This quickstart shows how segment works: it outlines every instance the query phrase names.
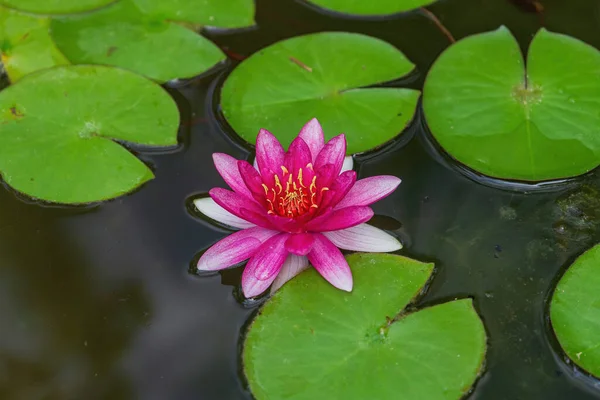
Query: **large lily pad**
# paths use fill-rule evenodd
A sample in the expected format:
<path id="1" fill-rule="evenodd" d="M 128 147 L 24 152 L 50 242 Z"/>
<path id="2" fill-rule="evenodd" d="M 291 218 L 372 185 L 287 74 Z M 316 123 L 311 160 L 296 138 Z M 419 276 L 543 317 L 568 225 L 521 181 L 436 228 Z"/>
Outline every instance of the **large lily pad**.
<path id="1" fill-rule="evenodd" d="M 419 95 L 418 91 L 399 88 L 364 88 L 383 82 L 403 77 L 413 69 L 413 65 L 399 50 L 387 43 L 374 38 L 358 34 L 339 32 L 326 32 L 297 37 L 276 43 L 256 53 L 241 63 L 226 80 L 221 93 L 221 103 L 224 116 L 237 134 L 250 143 L 254 143 L 259 129 L 264 128 L 276 135 L 284 145 L 288 145 L 306 122 L 315 117 L 319 119 L 328 138 L 344 132 L 347 136 L 349 153 L 362 152 L 379 146 L 401 133 L 413 117 Z"/>
<path id="2" fill-rule="evenodd" d="M 71 66 L 51 68 L 25 77 L 17 83 L 0 92 L 0 172 L 6 183 L 15 189 L 32 197 L 52 202 L 67 203 L 83 203 L 112 198 L 131 191 L 153 177 L 152 171 L 123 147 L 111 139 L 150 146 L 167 146 L 177 144 L 176 138 L 179 116 L 177 108 L 170 96 L 158 85 L 130 72 L 114 68 L 98 66 Z"/>
<path id="3" fill-rule="evenodd" d="M 575 176 L 594 169 L 600 161 L 600 51 L 576 39 L 542 29 L 536 35 L 529 48 L 526 72 L 523 58 L 517 42 L 506 28 L 502 27 L 495 31 L 469 37 L 458 42 L 445 51 L 435 63 L 426 80 L 423 99 L 423 105 L 427 122 L 434 137 L 451 156 L 475 170 L 493 177 L 531 181 L 538 181 Z"/>
<path id="4" fill-rule="evenodd" d="M 107 5 L 118 0 L 0 0 L 0 4 L 18 10 L 32 13 L 45 14 L 61 14 L 76 13 L 93 10 Z"/>
<path id="5" fill-rule="evenodd" d="M 99 64 L 119 66 L 147 76 L 160 82 L 178 78 L 189 78 L 206 71 L 225 59 L 225 55 L 213 43 L 190 29 L 168 20 L 169 14 L 148 14 L 143 12 L 135 0 L 122 0 L 118 3 L 98 12 L 54 19 L 51 25 L 53 37 L 58 47 L 73 64 Z"/>
<path id="6" fill-rule="evenodd" d="M 432 265 L 389 254 L 355 254 L 348 257 L 356 285 L 352 293 L 342 292 L 330 286 L 311 268 L 286 284 L 265 304 L 249 329 L 243 351 L 244 368 L 252 391 L 256 399 L 319 399 L 376 400 L 397 399 L 416 400 L 459 399 L 469 390 L 481 372 L 486 348 L 486 336 L 484 327 L 469 298 L 458 300 L 412 312 L 402 311 L 419 294 L 432 273 Z M 398 320 L 391 320 L 400 312 Z"/>
<path id="7" fill-rule="evenodd" d="M 437 0 L 372 0 L 368 1 L 362 0 L 306 0 L 309 2 L 326 9 L 342 13 L 365 16 L 373 16 L 391 14 L 403 12 L 419 8 L 435 2 Z"/>
<path id="8" fill-rule="evenodd" d="M 59 65 L 69 64 L 67 60 L 56 47 L 49 34 L 49 19 L 45 17 L 37 17 L 29 15 L 0 6 L 0 50 L 2 63 L 11 81 L 15 82 L 23 76 L 35 71 Z"/>
<path id="9" fill-rule="evenodd" d="M 564 351 L 573 362 L 595 376 L 600 377 L 600 245 L 597 245 L 578 258 L 566 272 L 559 282 L 553 295 L 550 308 L 551 322 L 559 342 Z"/>

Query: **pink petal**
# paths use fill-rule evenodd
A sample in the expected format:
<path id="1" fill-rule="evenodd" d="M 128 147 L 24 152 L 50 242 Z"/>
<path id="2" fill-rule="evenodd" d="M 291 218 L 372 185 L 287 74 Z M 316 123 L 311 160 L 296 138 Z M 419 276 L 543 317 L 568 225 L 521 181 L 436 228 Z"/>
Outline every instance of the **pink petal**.
<path id="1" fill-rule="evenodd" d="M 368 252 L 388 252 L 398 250 L 402 248 L 402 244 L 396 238 L 382 230 L 364 223 L 353 227 L 341 230 L 325 232 L 322 233 L 336 246 L 341 249 Z"/>
<path id="2" fill-rule="evenodd" d="M 249 191 L 250 195 L 249 197 L 252 197 L 258 202 L 264 206 L 266 206 L 265 195 L 265 190 L 263 186 L 263 181 L 258 171 L 251 165 L 246 161 L 242 160 L 238 160 L 237 163 L 238 171 L 242 180 Z"/>
<path id="3" fill-rule="evenodd" d="M 285 156 L 284 161 L 285 166 L 288 168 L 289 172 L 296 176 L 298 171 L 302 168 L 307 170 L 306 165 L 312 162 L 311 156 L 311 152 L 308 146 L 302 138 L 296 137 L 292 142 Z"/>
<path id="4" fill-rule="evenodd" d="M 284 232 L 295 233 L 300 233 L 302 230 L 302 226 L 297 219 L 285 217 L 277 215 L 271 214 L 267 214 L 266 218 L 269 223 L 277 230 Z"/>
<path id="5" fill-rule="evenodd" d="M 321 234 L 315 234 L 315 242 L 311 251 L 307 256 L 309 261 L 322 276 L 335 287 L 347 291 L 351 291 L 353 284 L 351 271 L 346 260 L 338 248 L 325 237 Z"/>
<path id="6" fill-rule="evenodd" d="M 356 181 L 356 172 L 350 170 L 342 173 L 336 178 L 331 187 L 330 190 L 325 192 L 323 201 L 321 203 L 321 207 L 325 207 L 334 206 L 347 194 L 352 187 Z"/>
<path id="7" fill-rule="evenodd" d="M 315 161 L 314 170 L 318 171 L 326 165 L 331 164 L 334 166 L 334 174 L 335 176 L 339 175 L 346 155 L 346 140 L 344 134 L 341 134 L 331 139 L 323 148 L 319 153 Z"/>
<path id="8" fill-rule="evenodd" d="M 374 213 L 370 207 L 347 207 L 342 209 L 327 212 L 320 216 L 308 222 L 305 226 L 305 230 L 312 232 L 321 232 L 339 230 L 349 228 L 363 223 L 371 219 Z"/>
<path id="9" fill-rule="evenodd" d="M 353 168 L 353 157 L 351 156 L 346 156 L 344 159 L 344 160 L 341 171 L 342 172 L 343 172 L 354 169 Z"/>
<path id="10" fill-rule="evenodd" d="M 238 160 L 224 153 L 213 153 L 213 160 L 216 168 L 229 187 L 238 193 L 249 197 L 251 196 L 250 192 L 241 177 L 238 168 Z"/>
<path id="11" fill-rule="evenodd" d="M 289 254 L 281 269 L 276 278 L 273 282 L 271 286 L 270 293 L 272 294 L 276 291 L 288 281 L 300 273 L 308 268 L 308 258 L 305 256 L 298 256 L 293 254 Z"/>
<path id="12" fill-rule="evenodd" d="M 257 251 L 262 243 L 279 233 L 275 231 L 272 231 L 257 227 L 241 230 L 234 233 L 221 240 L 208 249 L 201 257 L 197 266 L 199 270 L 211 271 L 223 269 L 243 261 L 253 256 Z"/>
<path id="13" fill-rule="evenodd" d="M 385 197 L 394 191 L 402 181 L 395 176 L 381 175 L 358 180 L 344 198 L 337 204 L 336 209 L 351 206 L 367 206 Z"/>
<path id="14" fill-rule="evenodd" d="M 194 200 L 194 205 L 201 213 L 215 221 L 236 228 L 243 229 L 253 227 L 255 226 L 255 224 L 240 218 L 229 212 L 219 205 L 210 197 L 207 197 Z"/>
<path id="15" fill-rule="evenodd" d="M 293 234 L 289 236 L 285 244 L 286 250 L 290 253 L 297 255 L 302 256 L 306 255 L 312 248 L 314 241 L 312 234 L 306 233 L 301 233 L 299 234 Z"/>
<path id="16" fill-rule="evenodd" d="M 267 212 L 257 204 L 253 199 L 225 189 L 219 188 L 214 188 L 209 191 L 209 194 L 216 203 L 231 213 L 243 219 L 247 219 L 241 214 L 241 209 L 245 209 L 259 214 Z"/>
<path id="17" fill-rule="evenodd" d="M 311 155 L 311 162 L 314 163 L 318 154 L 324 146 L 324 136 L 322 128 L 320 124 L 316 118 L 314 118 L 307 123 L 306 123 L 299 133 L 298 137 L 304 140 L 310 149 Z"/>
<path id="18" fill-rule="evenodd" d="M 286 259 L 288 254 L 285 248 L 285 242 L 289 235 L 287 234 L 279 234 L 272 237 L 260 246 L 248 263 L 242 275 L 242 288 L 246 297 L 253 297 L 265 291 L 271 284 L 281 269 L 283 264 Z"/>
<path id="19" fill-rule="evenodd" d="M 281 231 L 269 221 L 268 216 L 264 211 L 259 213 L 255 212 L 242 208 L 240 212 L 242 218 L 254 224 L 267 229 L 272 229 Z"/>
<path id="20" fill-rule="evenodd" d="M 273 174 L 280 172 L 282 164 L 284 166 L 284 159 L 285 151 L 275 136 L 266 130 L 261 129 L 257 137 L 256 144 L 256 159 L 261 175 L 266 179 L 270 180 Z"/>

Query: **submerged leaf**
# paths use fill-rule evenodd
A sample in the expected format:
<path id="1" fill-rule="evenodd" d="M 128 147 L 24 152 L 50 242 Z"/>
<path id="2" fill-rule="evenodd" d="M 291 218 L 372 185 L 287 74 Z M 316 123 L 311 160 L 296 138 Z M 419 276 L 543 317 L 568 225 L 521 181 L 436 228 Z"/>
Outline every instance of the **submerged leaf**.
<path id="1" fill-rule="evenodd" d="M 307 0 L 307 1 L 325 9 L 342 13 L 364 16 L 372 16 L 392 14 L 408 11 L 422 7 L 435 2 L 437 0 L 372 0 L 368 1 L 362 0 Z"/>
<path id="2" fill-rule="evenodd" d="M 13 9 L 31 13 L 44 14 L 60 14 L 77 13 L 94 10 L 115 2 L 116 0 L 0 0 L 0 4 Z"/>

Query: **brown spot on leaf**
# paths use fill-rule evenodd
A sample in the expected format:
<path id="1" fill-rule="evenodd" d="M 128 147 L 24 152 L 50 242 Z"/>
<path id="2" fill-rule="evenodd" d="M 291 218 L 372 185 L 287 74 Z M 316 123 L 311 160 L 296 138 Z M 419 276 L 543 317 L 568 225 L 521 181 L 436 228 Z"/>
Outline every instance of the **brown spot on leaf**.
<path id="1" fill-rule="evenodd" d="M 21 118 L 25 115 L 20 111 L 18 110 L 16 106 L 14 106 L 9 109 L 11 114 L 12 115 L 14 119 Z"/>
<path id="2" fill-rule="evenodd" d="M 119 48 L 115 46 L 110 46 L 112 47 L 109 47 L 107 51 L 106 56 L 109 57 Z"/>

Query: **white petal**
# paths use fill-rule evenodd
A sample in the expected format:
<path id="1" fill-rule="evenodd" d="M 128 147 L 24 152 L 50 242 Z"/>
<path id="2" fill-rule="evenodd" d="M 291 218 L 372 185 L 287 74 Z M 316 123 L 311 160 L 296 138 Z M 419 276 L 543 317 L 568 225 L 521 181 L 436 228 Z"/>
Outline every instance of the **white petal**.
<path id="1" fill-rule="evenodd" d="M 281 286 L 304 270 L 308 268 L 308 260 L 306 256 L 300 256 L 292 254 L 289 254 L 280 271 L 272 285 L 270 290 L 271 294 L 278 290 Z"/>
<path id="2" fill-rule="evenodd" d="M 342 168 L 340 173 L 353 169 L 353 157 L 351 156 L 346 156 L 343 163 Z"/>
<path id="3" fill-rule="evenodd" d="M 194 205 L 201 213 L 214 220 L 221 223 L 235 228 L 244 229 L 256 226 L 255 225 L 236 216 L 226 210 L 219 205 L 210 197 L 207 197 L 194 200 Z"/>
<path id="4" fill-rule="evenodd" d="M 341 230 L 325 232 L 322 233 L 335 245 L 339 248 L 347 250 L 371 252 L 388 252 L 398 250 L 402 248 L 402 244 L 394 237 L 382 230 L 364 223 L 353 227 Z"/>

